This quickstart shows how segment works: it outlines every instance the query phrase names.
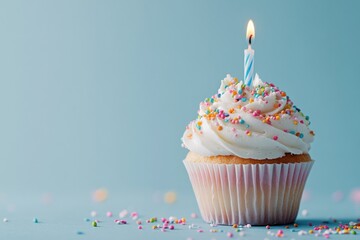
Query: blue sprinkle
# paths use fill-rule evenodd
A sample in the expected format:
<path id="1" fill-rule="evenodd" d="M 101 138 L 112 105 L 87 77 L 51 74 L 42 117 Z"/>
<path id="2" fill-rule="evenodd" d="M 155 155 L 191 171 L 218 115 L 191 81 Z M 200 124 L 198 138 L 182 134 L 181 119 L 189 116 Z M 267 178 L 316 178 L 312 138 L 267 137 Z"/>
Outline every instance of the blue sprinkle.
<path id="1" fill-rule="evenodd" d="M 288 132 L 291 134 L 295 134 L 295 132 L 296 131 L 292 130 Z"/>
<path id="2" fill-rule="evenodd" d="M 84 233 L 85 232 L 79 231 L 77 231 L 77 235 L 83 235 Z"/>
<path id="3" fill-rule="evenodd" d="M 244 124 L 245 122 L 242 118 L 239 122 L 240 124 Z"/>
<path id="4" fill-rule="evenodd" d="M 246 102 L 247 100 L 247 98 L 242 98 L 241 100 L 242 102 Z"/>
<path id="5" fill-rule="evenodd" d="M 305 119 L 308 120 L 309 120 L 309 116 L 306 116 Z"/>
<path id="6" fill-rule="evenodd" d="M 304 136 L 301 132 L 299 136 L 301 138 L 303 138 Z"/>
<path id="7" fill-rule="evenodd" d="M 210 102 L 213 103 L 214 101 L 213 97 L 212 99 L 211 97 Z"/>
<path id="8" fill-rule="evenodd" d="M 238 92 L 238 94 L 243 94 L 241 93 L 243 92 L 241 88 Z"/>
<path id="9" fill-rule="evenodd" d="M 223 121 L 228 122 L 229 122 L 229 119 L 226 119 Z"/>

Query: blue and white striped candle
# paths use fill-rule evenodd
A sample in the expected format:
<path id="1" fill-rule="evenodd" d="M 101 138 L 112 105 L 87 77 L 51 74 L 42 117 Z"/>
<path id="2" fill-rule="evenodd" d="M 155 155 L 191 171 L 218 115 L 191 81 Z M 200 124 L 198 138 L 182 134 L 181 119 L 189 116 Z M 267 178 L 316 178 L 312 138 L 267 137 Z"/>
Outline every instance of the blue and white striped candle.
<path id="1" fill-rule="evenodd" d="M 252 20 L 250 20 L 247 26 L 247 28 L 246 37 L 249 43 L 248 48 L 244 50 L 244 82 L 247 86 L 251 86 L 252 82 L 254 78 L 254 51 L 251 47 L 251 41 L 255 36 L 255 30 L 254 25 Z"/>

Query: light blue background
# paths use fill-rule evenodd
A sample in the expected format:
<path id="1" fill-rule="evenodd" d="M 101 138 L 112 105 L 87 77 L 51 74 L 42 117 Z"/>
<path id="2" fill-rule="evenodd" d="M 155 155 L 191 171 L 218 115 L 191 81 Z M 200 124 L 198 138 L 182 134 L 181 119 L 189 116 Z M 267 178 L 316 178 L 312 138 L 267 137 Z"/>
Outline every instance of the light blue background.
<path id="1" fill-rule="evenodd" d="M 79 195 L 90 201 L 90 194 L 95 188 L 104 187 L 112 194 L 125 195 L 173 190 L 181 196 L 188 196 L 195 205 L 190 184 L 182 161 L 187 151 L 181 148 L 181 137 L 188 122 L 195 118 L 199 102 L 216 92 L 221 80 L 228 73 L 243 78 L 243 51 L 246 47 L 245 32 L 247 21 L 251 18 L 255 22 L 256 36 L 253 46 L 255 50 L 255 69 L 262 79 L 274 83 L 287 92 L 299 108 L 311 117 L 316 136 L 311 153 L 316 162 L 306 187 L 313 199 L 323 197 L 328 200 L 334 191 L 342 191 L 347 200 L 352 189 L 359 187 L 359 100 L 360 8 L 359 1 L 237 1 L 233 0 L 219 1 L 89 1 L 0 1 L 0 191 L 7 200 L 2 202 L 3 209 L 17 196 L 21 199 L 39 196 L 47 192 L 59 197 Z"/>

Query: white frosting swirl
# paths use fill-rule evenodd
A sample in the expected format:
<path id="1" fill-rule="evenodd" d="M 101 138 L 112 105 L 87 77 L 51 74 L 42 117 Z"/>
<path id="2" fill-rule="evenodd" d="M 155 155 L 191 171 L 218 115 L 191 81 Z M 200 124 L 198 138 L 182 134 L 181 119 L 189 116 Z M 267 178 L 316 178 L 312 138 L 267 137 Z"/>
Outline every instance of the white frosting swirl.
<path id="1" fill-rule="evenodd" d="M 313 140 L 314 132 L 309 129 L 310 122 L 308 117 L 303 114 L 292 102 L 287 95 L 272 84 L 262 82 L 257 74 L 251 87 L 245 86 L 242 81 L 238 82 L 237 79 L 227 75 L 225 79 L 221 81 L 221 85 L 216 95 L 200 103 L 200 106 L 198 119 L 193 121 L 188 125 L 182 138 L 183 145 L 190 150 L 203 156 L 234 155 L 244 158 L 257 159 L 273 159 L 281 157 L 288 153 L 297 154 L 308 153 L 310 148 L 310 144 Z"/>

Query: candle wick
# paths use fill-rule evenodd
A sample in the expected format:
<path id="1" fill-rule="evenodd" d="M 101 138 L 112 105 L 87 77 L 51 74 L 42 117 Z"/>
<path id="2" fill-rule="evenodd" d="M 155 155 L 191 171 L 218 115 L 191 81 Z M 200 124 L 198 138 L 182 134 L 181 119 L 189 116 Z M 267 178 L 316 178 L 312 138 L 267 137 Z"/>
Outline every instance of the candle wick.
<path id="1" fill-rule="evenodd" d="M 251 43 L 253 35 L 250 35 L 249 38 L 249 45 L 251 45 Z"/>

